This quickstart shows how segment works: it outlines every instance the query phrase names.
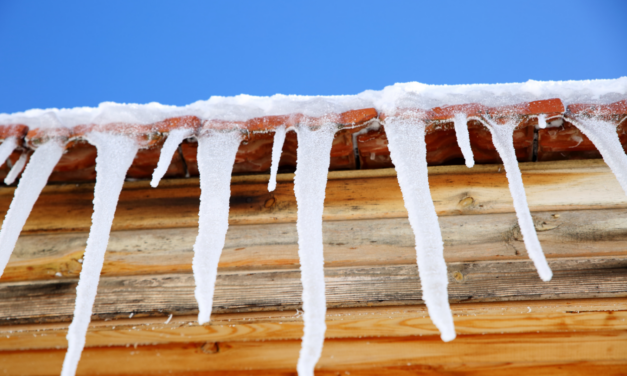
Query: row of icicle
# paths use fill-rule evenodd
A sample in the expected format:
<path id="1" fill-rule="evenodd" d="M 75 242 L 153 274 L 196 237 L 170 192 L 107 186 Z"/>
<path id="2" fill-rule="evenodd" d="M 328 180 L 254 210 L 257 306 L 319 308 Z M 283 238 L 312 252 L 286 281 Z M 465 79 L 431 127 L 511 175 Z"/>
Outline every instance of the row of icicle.
<path id="1" fill-rule="evenodd" d="M 329 123 L 315 130 L 305 125 L 294 127 L 298 137 L 297 164 L 294 187 L 298 208 L 297 224 L 301 277 L 303 287 L 304 333 L 297 369 L 300 376 L 312 375 L 322 350 L 325 333 L 326 302 L 323 263 L 322 218 L 331 146 L 338 125 Z M 424 123 L 419 119 L 388 117 L 385 124 L 391 154 L 415 239 L 418 265 L 424 300 L 432 320 L 441 333 L 442 340 L 451 341 L 456 336 L 447 293 L 448 280 L 438 219 L 429 190 Z M 197 136 L 190 129 L 177 129 L 170 132 L 164 144 L 150 185 L 156 187 L 166 171 L 173 154 L 184 139 L 196 136 L 198 143 L 198 163 L 201 191 L 199 215 L 199 232 L 194 246 L 193 271 L 196 283 L 195 295 L 199 308 L 198 322 L 202 325 L 210 320 L 218 265 L 228 227 L 231 171 L 242 136 L 239 130 L 227 131 L 209 130 Z M 128 170 L 138 149 L 137 141 L 127 136 L 93 131 L 84 137 L 97 148 L 94 212 L 78 285 L 74 317 L 68 332 L 68 348 L 61 375 L 74 376 L 83 349 L 117 202 Z M 503 162 L 524 242 L 542 280 L 550 281 L 552 273 L 540 246 L 526 199 L 521 175 L 513 145 L 513 132 L 518 124 L 514 120 L 500 125 L 488 117 L 467 117 L 463 113 L 454 116 L 454 129 L 467 166 L 472 167 L 474 163 L 466 122 L 473 119 L 482 122 L 492 133 L 494 144 Z M 22 176 L 0 231 L 0 276 L 8 261 L 22 229 L 50 174 L 64 152 L 65 145 L 52 139 L 35 150 Z M 570 119 L 596 146 L 627 194 L 627 159 L 616 133 L 616 125 L 601 119 Z M 269 190 L 275 190 L 278 165 L 287 129 L 283 126 L 275 130 Z M 15 138 L 9 137 L 0 146 L 0 163 L 4 162 L 17 146 Z M 26 159 L 20 158 L 7 177 L 8 184 L 20 173 Z"/>

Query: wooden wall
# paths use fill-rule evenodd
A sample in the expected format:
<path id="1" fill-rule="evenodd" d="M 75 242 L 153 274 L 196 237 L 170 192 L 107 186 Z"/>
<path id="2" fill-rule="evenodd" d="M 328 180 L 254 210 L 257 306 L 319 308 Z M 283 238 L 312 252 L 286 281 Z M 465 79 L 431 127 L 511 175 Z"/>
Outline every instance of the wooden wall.
<path id="1" fill-rule="evenodd" d="M 526 372 L 541 375 L 626 374 L 627 356 L 627 197 L 606 165 L 601 160 L 521 163 L 527 196 L 541 243 L 555 275 L 551 282 L 542 283 L 527 256 L 515 216 L 505 174 L 501 166 L 451 166 L 430 168 L 431 193 L 440 219 L 449 274 L 449 290 L 458 338 L 450 343 L 442 343 L 422 304 L 415 257 L 414 242 L 394 170 L 330 172 L 325 204 L 324 231 L 328 311 L 326 340 L 317 375 L 435 375 L 509 375 Z M 194 281 L 191 272 L 192 247 L 197 233 L 199 186 L 197 179 L 163 181 L 158 189 L 149 188 L 148 182 L 127 182 L 120 198 L 91 325 L 77 374 L 128 375 L 174 374 L 179 375 L 294 375 L 302 333 L 296 226 L 296 206 L 291 175 L 280 175 L 276 192 L 267 193 L 267 175 L 233 177 L 229 232 L 220 265 L 212 323 L 200 327 L 195 321 Z M 0 372 L 10 375 L 59 375 L 66 345 L 65 335 L 74 307 L 75 290 L 92 211 L 93 184 L 47 186 L 34 208 L 0 283 Z M 13 188 L 0 189 L 0 213 L 5 213 L 12 199 Z"/>

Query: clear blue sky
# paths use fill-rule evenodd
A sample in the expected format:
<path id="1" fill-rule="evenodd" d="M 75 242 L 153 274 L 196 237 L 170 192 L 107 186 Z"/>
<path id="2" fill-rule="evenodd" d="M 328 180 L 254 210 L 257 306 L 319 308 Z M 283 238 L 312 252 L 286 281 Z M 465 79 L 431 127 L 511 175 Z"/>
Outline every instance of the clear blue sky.
<path id="1" fill-rule="evenodd" d="M 324 1 L 112 1 L 0 1 L 0 112 L 14 112 L 32 108 L 94 106 L 103 101 L 147 103 L 153 101 L 169 104 L 182 105 L 214 95 L 331 94 L 351 94 L 400 82 L 416 81 L 433 84 L 521 82 L 529 79 L 550 80 L 613 78 L 627 75 L 627 0 L 565 1 Z"/>

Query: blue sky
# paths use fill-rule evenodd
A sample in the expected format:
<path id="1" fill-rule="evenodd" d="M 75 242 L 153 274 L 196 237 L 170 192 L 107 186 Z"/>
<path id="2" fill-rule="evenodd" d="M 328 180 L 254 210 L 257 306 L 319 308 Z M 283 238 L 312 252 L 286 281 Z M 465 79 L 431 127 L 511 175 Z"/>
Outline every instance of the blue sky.
<path id="1" fill-rule="evenodd" d="M 144 103 L 154 101 L 167 104 L 182 105 L 215 95 L 229 96 L 238 94 L 267 95 L 278 93 L 312 95 L 353 94 L 368 89 L 379 89 L 397 82 L 417 81 L 432 84 L 452 84 L 518 82 L 529 80 L 555 80 L 613 78 L 627 75 L 627 1 L 422 1 L 176 1 L 0 1 L 0 112 L 14 112 L 33 108 L 94 106 L 103 101 Z"/>

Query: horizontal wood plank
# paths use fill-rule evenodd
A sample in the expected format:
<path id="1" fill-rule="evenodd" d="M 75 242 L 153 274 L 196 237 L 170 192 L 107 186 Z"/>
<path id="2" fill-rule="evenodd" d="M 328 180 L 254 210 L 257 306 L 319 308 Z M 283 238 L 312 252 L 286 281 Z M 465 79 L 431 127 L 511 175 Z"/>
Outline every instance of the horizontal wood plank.
<path id="1" fill-rule="evenodd" d="M 302 311 L 287 310 L 283 311 L 213 314 L 209 324 L 199 325 L 196 316 L 169 316 L 142 318 L 128 318 L 92 321 L 86 339 L 86 346 L 115 346 L 178 343 L 300 339 L 303 334 Z M 480 334 L 572 332 L 627 330 L 627 298 L 622 298 L 568 300 L 476 303 L 451 304 L 457 335 Z M 421 305 L 405 306 L 350 308 L 332 308 L 327 311 L 325 338 L 359 338 L 425 336 L 438 336 L 439 332 L 432 322 L 425 307 Z M 67 348 L 66 336 L 68 323 L 50 323 L 46 324 L 0 326 L 0 351 L 57 348 Z"/>
<path id="2" fill-rule="evenodd" d="M 322 224 L 326 267 L 411 264 L 416 262 L 414 235 L 406 217 L 363 220 L 327 221 Z M 549 258 L 627 255 L 627 210 L 623 209 L 595 210 L 533 213 L 537 232 L 545 253 Z M 106 276 L 190 272 L 197 229 L 191 228 L 122 231 L 112 232 L 102 273 Z M 528 260 L 527 254 L 514 213 L 466 216 L 444 216 L 439 218 L 444 244 L 444 254 L 447 262 L 461 262 L 495 260 Z M 283 224 L 239 225 L 230 226 L 219 267 L 224 272 L 270 269 L 297 268 L 299 264 L 297 228 L 292 222 Z M 78 277 L 88 233 L 47 233 L 22 236 L 0 281 L 16 281 L 54 279 L 58 277 Z"/>
<path id="3" fill-rule="evenodd" d="M 449 284 L 448 289 L 451 302 L 497 301 L 610 297 L 627 297 L 627 257 L 591 258 L 557 259 L 549 261 L 555 277 L 549 282 L 541 282 L 531 261 L 503 261 L 448 264 Z M 197 313 L 197 304 L 194 297 L 195 282 L 192 274 L 162 274 L 139 276 L 105 277 L 101 279 L 93 312 L 96 318 L 102 319 L 127 316 L 133 313 L 137 315 L 160 315 L 164 312 L 183 314 Z M 421 301 L 420 283 L 416 265 L 327 268 L 325 274 L 327 302 L 329 307 L 348 307 L 378 305 L 415 304 Z M 278 270 L 219 274 L 216 286 L 213 312 L 236 312 L 291 309 L 300 307 L 302 290 L 299 270 Z M 70 320 L 74 306 L 76 278 L 25 282 L 9 282 L 0 284 L 0 316 L 5 318 L 0 323 L 5 325 L 22 323 Z"/>
<path id="4" fill-rule="evenodd" d="M 533 370 L 533 365 L 559 371 L 555 374 L 564 374 L 557 365 L 566 365 L 568 370 L 574 370 L 573 364 L 586 365 L 608 365 L 610 373 L 616 371 L 616 366 L 627 364 L 627 332 L 594 332 L 590 333 L 552 333 L 504 335 L 497 334 L 460 336 L 454 341 L 445 343 L 435 336 L 423 337 L 374 338 L 366 340 L 344 339 L 326 340 L 317 368 L 322 374 L 370 372 L 378 368 L 389 367 L 418 371 L 449 370 L 481 371 L 483 375 L 496 371 L 503 375 L 503 370 L 514 372 L 521 366 Z M 199 375 L 203 372 L 222 372 L 229 371 L 250 372 L 256 370 L 265 374 L 294 374 L 301 341 L 288 340 L 284 341 L 255 341 L 175 344 L 143 346 L 90 348 L 84 350 L 76 375 L 143 375 L 167 373 L 178 375 Z M 0 365 L 0 372 L 13 375 L 55 375 L 59 373 L 65 350 L 36 350 L 18 352 L 8 351 L 0 352 L 3 361 Z"/>
<path id="5" fill-rule="evenodd" d="M 520 163 L 529 204 L 531 211 L 575 210 L 584 209 L 627 208 L 627 198 L 609 169 L 601 160 Z M 113 230 L 124 230 L 156 228 L 197 227 L 200 189 L 197 178 L 163 182 L 159 188 L 153 189 L 145 182 L 128 182 L 121 195 L 113 225 Z M 504 171 L 501 166 L 477 166 L 470 170 L 464 166 L 430 167 L 430 187 L 436 210 L 441 215 L 484 214 L 514 212 Z M 328 221 L 381 218 L 402 218 L 407 216 L 394 170 L 372 172 L 365 170 L 331 173 L 326 192 L 324 219 Z M 293 175 L 281 176 L 275 192 L 267 192 L 267 175 L 255 177 L 234 177 L 231 189 L 231 206 L 229 220 L 231 224 L 289 223 L 296 221 L 296 205 L 292 181 Z M 24 228 L 24 232 L 61 231 L 88 231 L 91 221 L 93 193 L 93 184 L 68 184 L 46 186 Z M 12 199 L 13 188 L 0 188 L 0 213 L 6 212 Z"/>

